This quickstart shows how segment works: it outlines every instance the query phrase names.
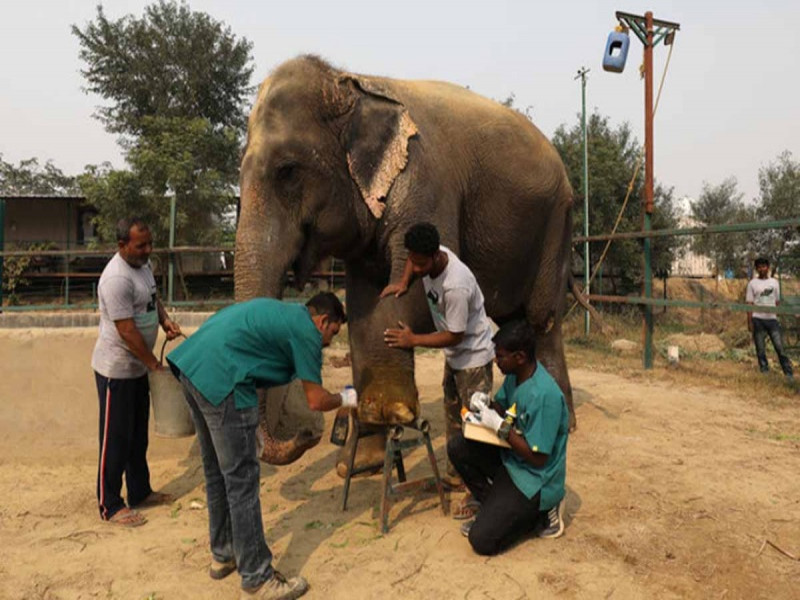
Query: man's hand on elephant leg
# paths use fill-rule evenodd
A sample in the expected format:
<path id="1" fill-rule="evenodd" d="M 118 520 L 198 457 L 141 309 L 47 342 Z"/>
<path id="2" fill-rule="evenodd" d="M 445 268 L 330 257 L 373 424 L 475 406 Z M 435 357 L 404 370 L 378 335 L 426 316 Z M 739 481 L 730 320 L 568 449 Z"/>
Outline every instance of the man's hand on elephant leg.
<path id="1" fill-rule="evenodd" d="M 414 333 L 409 327 L 402 322 L 398 322 L 400 329 L 391 328 L 384 331 L 384 340 L 387 345 L 392 348 L 409 349 L 415 347 L 414 338 Z"/>
<path id="2" fill-rule="evenodd" d="M 398 298 L 405 294 L 408 290 L 407 286 L 400 284 L 388 284 L 383 290 L 380 294 L 379 298 L 384 298 L 393 295 Z"/>

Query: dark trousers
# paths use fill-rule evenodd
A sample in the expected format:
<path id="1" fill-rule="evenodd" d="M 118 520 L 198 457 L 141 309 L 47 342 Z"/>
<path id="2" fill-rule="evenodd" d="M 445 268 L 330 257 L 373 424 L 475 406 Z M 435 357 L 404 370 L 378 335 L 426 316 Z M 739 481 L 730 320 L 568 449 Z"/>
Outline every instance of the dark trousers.
<path id="1" fill-rule="evenodd" d="M 256 433 L 258 422 L 258 407 L 236 409 L 233 393 L 217 405 L 213 405 L 199 392 L 184 374 L 180 379 L 194 422 L 202 457 L 206 486 L 211 551 L 214 559 L 220 562 L 235 560 L 241 579 L 243 588 L 256 588 L 273 576 L 272 555 L 265 541 L 260 503 L 260 466 L 257 456 Z"/>
<path id="2" fill-rule="evenodd" d="M 100 514 L 103 519 L 109 519 L 126 505 L 121 496 L 122 478 L 124 473 L 128 496 L 128 505 L 135 506 L 151 494 L 149 467 L 146 458 L 148 443 L 149 405 L 149 384 L 147 376 L 130 379 L 110 379 L 95 372 L 99 403 L 99 460 L 97 482 L 97 495 Z"/>
<path id="3" fill-rule="evenodd" d="M 465 439 L 462 433 L 456 432 L 447 444 L 448 456 L 473 496 L 482 504 L 469 534 L 469 541 L 476 553 L 483 555 L 497 554 L 525 535 L 535 530 L 543 524 L 546 514 L 539 511 L 540 497 L 539 492 L 529 499 L 516 487 L 501 460 L 501 448 L 492 445 Z"/>
<path id="4" fill-rule="evenodd" d="M 767 372 L 769 368 L 766 356 L 766 336 L 769 336 L 779 360 L 783 373 L 787 376 L 793 376 L 792 364 L 785 351 L 783 345 L 780 325 L 778 319 L 763 319 L 752 317 L 753 329 L 753 337 L 758 361 L 761 372 Z"/>

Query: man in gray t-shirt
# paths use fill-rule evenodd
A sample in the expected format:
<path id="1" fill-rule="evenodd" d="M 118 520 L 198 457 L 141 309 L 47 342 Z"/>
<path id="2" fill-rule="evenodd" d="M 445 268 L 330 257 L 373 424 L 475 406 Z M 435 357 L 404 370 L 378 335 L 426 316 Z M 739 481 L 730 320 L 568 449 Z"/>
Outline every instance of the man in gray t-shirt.
<path id="1" fill-rule="evenodd" d="M 748 329 L 752 333 L 760 370 L 763 373 L 769 372 L 769 368 L 766 356 L 766 336 L 769 335 L 784 374 L 789 380 L 793 380 L 793 371 L 791 362 L 784 349 L 782 340 L 780 324 L 775 313 L 755 311 L 747 313 L 748 319 Z M 760 257 L 755 260 L 754 264 L 758 277 L 749 281 L 746 290 L 746 304 L 752 304 L 755 308 L 762 307 L 777 307 L 780 301 L 780 288 L 777 280 L 769 276 L 769 262 L 767 258 Z"/>
<path id="2" fill-rule="evenodd" d="M 492 386 L 492 363 L 494 356 L 491 326 L 484 308 L 484 298 L 474 274 L 452 251 L 441 245 L 438 230 L 431 223 L 417 223 L 406 232 L 404 243 L 409 253 L 402 282 L 388 285 L 381 293 L 381 298 L 391 295 L 399 296 L 405 293 L 414 277 L 422 278 L 430 311 L 437 331 L 429 334 L 417 334 L 404 324 L 401 329 L 387 329 L 384 334 L 385 342 L 389 347 L 402 348 L 425 347 L 442 348 L 445 354 L 444 403 L 446 422 L 446 437 L 448 441 L 461 429 L 461 407 L 469 407 L 470 398 L 474 392 L 490 393 Z M 462 487 L 461 479 L 448 458 L 445 482 L 452 488 Z"/>
<path id="3" fill-rule="evenodd" d="M 105 267 L 98 286 L 100 318 L 99 335 L 91 360 L 98 392 L 100 450 L 97 483 L 98 504 L 102 520 L 126 526 L 138 526 L 145 522 L 144 516 L 129 507 L 161 503 L 169 499 L 166 495 L 152 491 L 146 457 L 148 443 L 149 399 L 148 371 L 164 368 L 152 352 L 160 324 L 170 340 L 180 334 L 180 327 L 169 319 L 157 296 L 157 289 L 149 262 L 152 246 L 152 237 L 146 224 L 140 219 L 122 219 L 117 226 L 118 251 Z M 128 507 L 120 496 L 123 474 L 127 485 Z"/>

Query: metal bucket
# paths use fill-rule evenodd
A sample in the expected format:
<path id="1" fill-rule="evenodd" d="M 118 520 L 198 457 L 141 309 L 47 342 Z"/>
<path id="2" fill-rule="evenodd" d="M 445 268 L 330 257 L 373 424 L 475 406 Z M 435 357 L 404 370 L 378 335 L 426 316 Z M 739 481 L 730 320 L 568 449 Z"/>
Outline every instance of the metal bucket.
<path id="1" fill-rule="evenodd" d="M 184 396 L 182 387 L 178 380 L 174 377 L 169 368 L 157 371 L 150 371 L 148 375 L 150 388 L 150 396 L 153 410 L 155 434 L 160 437 L 175 438 L 191 436 L 196 432 L 189 408 Z M 164 352 L 168 340 L 165 340 L 161 350 L 160 364 L 164 365 Z"/>

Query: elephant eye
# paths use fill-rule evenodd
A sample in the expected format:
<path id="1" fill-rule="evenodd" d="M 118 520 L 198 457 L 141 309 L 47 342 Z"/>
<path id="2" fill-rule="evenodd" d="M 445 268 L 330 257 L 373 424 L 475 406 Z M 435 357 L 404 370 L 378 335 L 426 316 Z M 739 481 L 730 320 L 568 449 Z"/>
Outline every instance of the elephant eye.
<path id="1" fill-rule="evenodd" d="M 276 168 L 275 177 L 276 182 L 280 184 L 290 182 L 296 178 L 299 165 L 293 161 L 289 163 L 283 163 Z"/>
<path id="2" fill-rule="evenodd" d="M 299 163 L 295 162 L 285 162 L 280 164 L 275 168 L 274 175 L 274 183 L 275 189 L 278 195 L 288 201 L 296 201 L 301 195 L 302 186 L 301 181 L 301 169 Z"/>

